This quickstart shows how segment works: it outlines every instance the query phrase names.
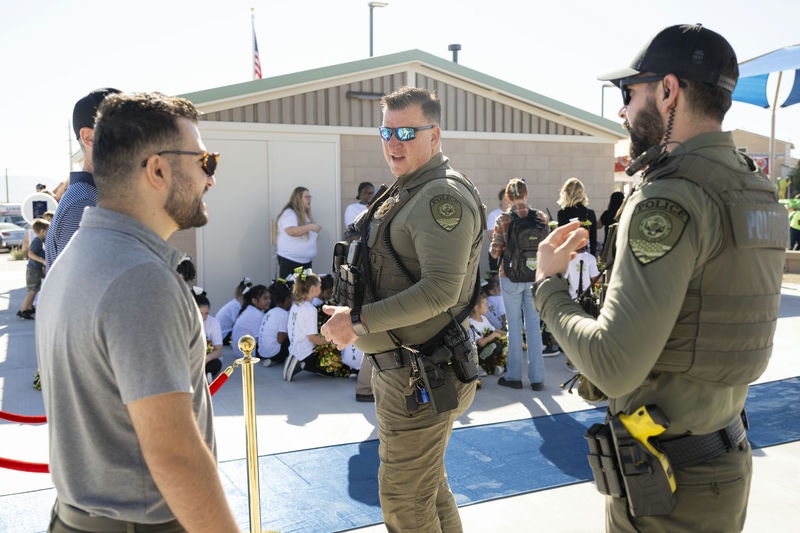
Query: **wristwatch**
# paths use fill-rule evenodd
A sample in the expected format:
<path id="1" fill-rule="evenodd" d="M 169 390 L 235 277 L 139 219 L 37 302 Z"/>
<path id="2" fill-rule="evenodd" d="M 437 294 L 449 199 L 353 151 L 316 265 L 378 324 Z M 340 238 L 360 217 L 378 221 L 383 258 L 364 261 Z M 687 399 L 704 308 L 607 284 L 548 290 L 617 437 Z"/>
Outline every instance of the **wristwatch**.
<path id="1" fill-rule="evenodd" d="M 357 336 L 361 336 L 365 335 L 369 333 L 369 331 L 365 324 L 361 320 L 361 315 L 360 317 L 361 309 L 352 309 L 350 315 L 351 315 L 352 327 L 354 331 Z"/>

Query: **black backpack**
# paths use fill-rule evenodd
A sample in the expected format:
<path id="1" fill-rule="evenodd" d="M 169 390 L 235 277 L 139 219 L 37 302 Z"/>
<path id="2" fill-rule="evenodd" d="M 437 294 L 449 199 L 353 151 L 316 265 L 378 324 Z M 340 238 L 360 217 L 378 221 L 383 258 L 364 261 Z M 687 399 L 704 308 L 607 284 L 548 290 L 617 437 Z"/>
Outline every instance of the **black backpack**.
<path id="1" fill-rule="evenodd" d="M 526 218 L 522 218 L 514 212 L 510 212 L 511 220 L 508 225 L 502 259 L 503 270 L 507 278 L 513 282 L 530 282 L 535 280 L 536 256 L 539 244 L 549 233 L 549 226 L 541 220 L 535 210 L 530 209 Z"/>

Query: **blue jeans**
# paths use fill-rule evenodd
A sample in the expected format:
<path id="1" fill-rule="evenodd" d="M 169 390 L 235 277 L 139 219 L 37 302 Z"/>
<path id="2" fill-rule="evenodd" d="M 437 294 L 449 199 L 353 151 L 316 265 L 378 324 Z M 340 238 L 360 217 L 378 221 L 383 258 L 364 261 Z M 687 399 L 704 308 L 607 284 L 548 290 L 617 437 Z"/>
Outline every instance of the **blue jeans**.
<path id="1" fill-rule="evenodd" d="M 502 294 L 506 313 L 508 328 L 508 340 L 507 363 L 505 379 L 509 381 L 520 381 L 522 374 L 523 355 L 522 342 L 522 330 L 526 331 L 528 369 L 528 377 L 531 383 L 544 383 L 545 375 L 540 329 L 540 317 L 534 306 L 533 297 L 531 290 L 532 282 L 513 282 L 502 276 L 500 280 Z"/>

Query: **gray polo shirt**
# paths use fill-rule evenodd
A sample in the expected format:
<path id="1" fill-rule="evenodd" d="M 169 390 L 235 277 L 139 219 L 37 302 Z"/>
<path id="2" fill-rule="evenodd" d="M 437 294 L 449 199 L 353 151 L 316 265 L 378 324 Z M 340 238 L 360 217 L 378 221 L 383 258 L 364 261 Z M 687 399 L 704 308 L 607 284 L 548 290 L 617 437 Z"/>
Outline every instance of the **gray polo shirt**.
<path id="1" fill-rule="evenodd" d="M 210 450 L 215 453 L 211 403 L 204 372 L 205 343 L 199 311 L 186 285 L 175 270 L 182 255 L 147 227 L 130 217 L 103 208 L 87 208 L 78 230 L 43 284 L 37 309 L 36 340 L 50 440 L 50 470 L 60 501 L 93 514 L 140 523 L 160 523 L 175 518 L 158 490 L 145 463 L 126 406 L 128 402 L 170 392 L 190 392 L 198 425 Z"/>

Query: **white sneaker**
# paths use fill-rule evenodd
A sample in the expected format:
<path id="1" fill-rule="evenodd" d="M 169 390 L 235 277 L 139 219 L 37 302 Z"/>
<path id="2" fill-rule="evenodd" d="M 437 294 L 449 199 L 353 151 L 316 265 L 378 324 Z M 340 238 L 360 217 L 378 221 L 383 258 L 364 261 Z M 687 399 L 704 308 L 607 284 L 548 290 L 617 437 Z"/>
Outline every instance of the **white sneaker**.
<path id="1" fill-rule="evenodd" d="M 295 356 L 289 355 L 286 359 L 283 368 L 282 378 L 285 382 L 287 379 L 287 371 L 290 364 L 292 360 L 295 360 Z"/>
<path id="2" fill-rule="evenodd" d="M 284 380 L 291 382 L 294 376 L 301 371 L 304 365 L 294 356 L 290 356 L 292 359 L 287 359 L 287 363 Z"/>
<path id="3" fill-rule="evenodd" d="M 494 369 L 494 374 L 495 376 L 499 376 L 503 374 L 505 370 L 503 366 L 497 365 Z"/>
<path id="4" fill-rule="evenodd" d="M 262 366 L 264 367 L 268 367 L 273 366 L 275 362 L 270 358 L 264 358 L 262 361 Z"/>
<path id="5" fill-rule="evenodd" d="M 485 377 L 488 375 L 486 371 L 482 366 L 478 365 L 478 374 L 477 372 L 478 377 Z"/>

